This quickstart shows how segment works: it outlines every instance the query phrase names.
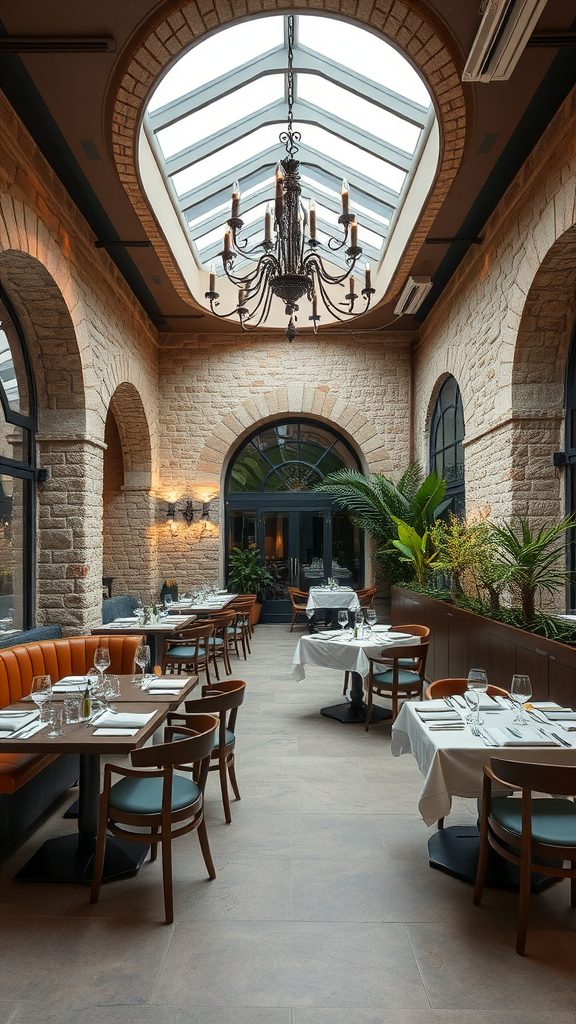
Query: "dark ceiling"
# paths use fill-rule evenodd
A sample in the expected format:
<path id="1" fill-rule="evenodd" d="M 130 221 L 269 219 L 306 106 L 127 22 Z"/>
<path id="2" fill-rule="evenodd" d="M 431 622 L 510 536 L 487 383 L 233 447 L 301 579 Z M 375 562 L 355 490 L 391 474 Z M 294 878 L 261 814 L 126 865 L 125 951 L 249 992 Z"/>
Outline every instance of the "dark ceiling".
<path id="1" fill-rule="evenodd" d="M 0 0 L 0 36 L 112 36 L 116 51 L 97 53 L 0 53 L 0 85 L 100 241 L 145 240 L 145 233 L 119 180 L 110 157 L 106 102 L 114 70 L 124 47 L 155 10 L 167 7 L 152 0 L 50 0 Z M 464 159 L 428 237 L 469 239 L 481 237 L 484 223 L 576 80 L 576 50 L 572 47 L 527 47 L 509 81 L 464 86 L 468 107 L 468 130 Z M 162 331 L 222 331 L 223 322 L 197 314 L 178 296 L 152 247 L 107 249 L 147 313 Z M 432 276 L 435 286 L 416 318 L 404 316 L 393 329 L 413 329 L 424 319 L 466 252 L 470 241 L 424 245 L 413 263 L 412 274 Z M 419 5 L 433 11 L 463 63 L 479 26 L 479 0 L 430 0 Z M 576 27 L 576 0 L 549 0 L 535 31 L 566 30 Z M 364 317 L 362 327 L 379 328 L 393 319 L 393 302 Z"/>

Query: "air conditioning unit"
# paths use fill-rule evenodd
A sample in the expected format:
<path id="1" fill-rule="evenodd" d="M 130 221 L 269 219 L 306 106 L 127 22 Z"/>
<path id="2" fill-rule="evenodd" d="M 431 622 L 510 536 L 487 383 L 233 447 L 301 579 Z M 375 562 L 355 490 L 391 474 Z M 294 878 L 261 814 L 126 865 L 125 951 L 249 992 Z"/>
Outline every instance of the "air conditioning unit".
<path id="1" fill-rule="evenodd" d="M 461 77 L 464 82 L 487 82 L 509 79 L 548 0 L 484 0 L 481 6 L 482 20 Z"/>
<path id="2" fill-rule="evenodd" d="M 407 282 L 394 309 L 394 314 L 399 315 L 415 313 L 420 307 L 431 288 L 433 283 L 430 277 L 410 277 Z"/>

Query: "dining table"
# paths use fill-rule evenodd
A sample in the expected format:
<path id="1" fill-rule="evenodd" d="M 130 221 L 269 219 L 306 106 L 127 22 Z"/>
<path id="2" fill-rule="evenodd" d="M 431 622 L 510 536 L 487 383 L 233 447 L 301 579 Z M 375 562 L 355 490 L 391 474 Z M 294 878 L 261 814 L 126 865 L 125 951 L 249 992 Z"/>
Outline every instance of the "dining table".
<path id="1" fill-rule="evenodd" d="M 425 780 L 418 801 L 419 813 L 428 826 L 440 821 L 440 826 L 428 841 L 429 862 L 431 866 L 470 882 L 475 880 L 478 856 L 479 840 L 477 827 L 468 825 L 443 826 L 443 820 L 450 812 L 454 796 L 477 800 L 482 796 L 483 768 L 494 756 L 514 760 L 576 766 L 576 711 L 562 708 L 554 702 L 534 702 L 527 713 L 528 725 L 517 724 L 518 707 L 507 697 L 482 695 L 480 709 L 481 725 L 477 727 L 467 720 L 469 710 L 461 694 L 447 698 L 404 703 L 392 728 L 391 753 L 395 758 L 411 752 Z M 518 887 L 518 873 L 516 867 L 491 852 L 487 883 L 496 887 Z M 548 876 L 533 875 L 533 892 L 551 883 Z M 510 792 L 502 787 L 501 794 Z"/>
<path id="2" fill-rule="evenodd" d="M 127 635 L 139 634 L 145 636 L 147 642 L 150 647 L 151 666 L 158 664 L 162 656 L 159 642 L 171 637 L 196 622 L 196 615 L 187 612 L 168 616 L 168 615 L 156 622 L 145 624 L 141 624 L 136 616 L 115 619 L 111 622 L 91 629 L 92 635 L 114 635 L 118 634 Z"/>
<path id="3" fill-rule="evenodd" d="M 170 615 L 182 614 L 192 614 L 201 617 L 207 617 L 212 613 L 226 610 L 233 601 L 237 599 L 238 594 L 231 594 L 226 592 L 199 602 L 192 599 L 183 598 L 173 603 L 166 609 Z"/>
<path id="4" fill-rule="evenodd" d="M 340 704 L 323 708 L 320 712 L 322 716 L 334 719 L 346 724 L 365 722 L 367 710 L 363 697 L 363 680 L 369 674 L 370 663 L 369 659 L 385 657 L 394 647 L 418 645 L 421 638 L 404 633 L 390 632 L 390 626 L 362 627 L 363 636 L 354 637 L 354 631 L 349 629 L 327 630 L 309 635 L 304 635 L 299 639 L 292 662 L 292 676 L 298 682 L 305 678 L 305 665 L 351 672 L 350 700 Z M 372 722 L 382 721 L 393 717 L 390 709 L 373 705 Z"/>
<path id="5" fill-rule="evenodd" d="M 133 685 L 131 676 L 119 676 L 121 695 L 111 702 L 114 710 L 100 708 L 89 721 L 64 724 L 62 734 L 51 737 L 47 735 L 49 725 L 42 726 L 38 719 L 22 731 L 24 735 L 8 738 L 0 733 L 0 753 L 63 754 L 70 753 L 79 754 L 79 776 L 78 823 L 76 832 L 46 840 L 16 875 L 16 881 L 91 883 L 97 834 L 100 793 L 100 756 L 126 756 L 146 743 L 166 718 L 169 712 L 175 710 L 198 683 L 198 675 L 155 678 L 145 691 Z M 129 842 L 109 835 L 107 839 L 103 881 L 109 881 L 135 873 L 142 864 L 149 850 L 149 844 Z M 62 679 L 53 692 L 53 701 L 64 701 L 72 695 L 80 695 L 82 685 L 78 677 L 70 677 L 71 682 Z M 1 710 L 0 718 L 35 709 L 27 697 Z"/>
<path id="6" fill-rule="evenodd" d="M 327 586 L 313 586 L 309 588 L 306 609 L 306 614 L 309 620 L 310 629 L 312 633 L 317 611 L 324 610 L 330 614 L 328 619 L 332 620 L 334 611 L 344 609 L 353 613 L 360 608 L 360 602 L 356 592 L 352 587 L 346 586 L 331 587 Z"/>

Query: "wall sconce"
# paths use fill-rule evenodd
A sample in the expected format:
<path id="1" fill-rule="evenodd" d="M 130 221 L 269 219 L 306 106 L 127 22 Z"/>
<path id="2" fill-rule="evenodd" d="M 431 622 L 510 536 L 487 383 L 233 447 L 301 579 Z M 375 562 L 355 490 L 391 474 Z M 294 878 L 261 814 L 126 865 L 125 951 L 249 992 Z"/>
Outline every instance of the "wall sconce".
<path id="1" fill-rule="evenodd" d="M 210 504 L 208 501 L 204 501 L 202 504 L 201 520 L 209 520 L 210 516 Z"/>
<path id="2" fill-rule="evenodd" d="M 183 517 L 189 527 L 192 523 L 194 518 L 194 505 L 192 500 L 188 500 L 182 512 Z"/>
<path id="3" fill-rule="evenodd" d="M 176 503 L 168 503 L 167 508 L 166 517 L 170 520 L 174 520 L 176 515 Z"/>

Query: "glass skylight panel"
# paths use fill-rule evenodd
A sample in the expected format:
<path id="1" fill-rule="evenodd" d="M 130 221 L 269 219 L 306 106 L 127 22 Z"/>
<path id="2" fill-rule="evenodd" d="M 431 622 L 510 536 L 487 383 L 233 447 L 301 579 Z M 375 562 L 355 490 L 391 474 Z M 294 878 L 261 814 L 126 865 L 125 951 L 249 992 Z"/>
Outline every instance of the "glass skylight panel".
<path id="1" fill-rule="evenodd" d="M 350 195 L 350 208 L 352 213 L 356 213 L 359 219 L 364 215 L 369 217 L 387 227 L 390 223 L 390 216 L 379 212 L 375 209 L 369 208 L 359 203 L 355 196 L 355 191 L 352 182 L 352 191 Z M 330 189 L 312 177 L 302 174 L 301 177 L 303 184 L 307 185 L 317 192 L 330 197 L 340 208 L 341 200 L 340 193 Z M 376 205 L 380 207 L 383 205 L 378 203 Z"/>
<path id="2" fill-rule="evenodd" d="M 391 46 L 369 32 L 344 22 L 316 16 L 301 16 L 298 20 L 299 42 L 313 52 L 317 52 L 363 76 L 425 107 L 430 106 L 430 97 L 424 84 L 417 73 L 403 56 Z"/>
<path id="3" fill-rule="evenodd" d="M 253 61 L 265 53 L 284 44 L 284 20 L 282 16 L 260 18 L 232 26 L 217 33 L 194 47 L 173 66 L 156 89 L 148 105 L 148 110 L 152 112 L 177 99 L 249 62 Z"/>
<path id="4" fill-rule="evenodd" d="M 249 117 L 266 106 L 282 99 L 284 95 L 284 76 L 279 74 L 267 76 L 265 90 L 261 80 L 257 80 L 219 99 L 158 132 L 157 136 L 164 158 L 168 159 L 172 156 L 227 128 L 233 123 Z"/>
<path id="5" fill-rule="evenodd" d="M 277 145 L 279 150 L 278 159 L 282 155 L 278 141 L 278 134 L 285 128 L 282 123 L 265 126 L 227 146 L 217 152 L 176 174 L 172 178 L 177 194 L 181 195 L 198 187 L 213 178 L 219 177 L 224 174 L 228 168 L 232 171 L 240 164 L 251 159 L 272 146 Z M 232 177 L 229 185 L 233 184 Z"/>
<path id="6" fill-rule="evenodd" d="M 329 157 L 341 166 L 343 174 L 347 173 L 346 166 L 370 178 L 374 181 L 398 193 L 400 192 L 406 176 L 405 172 L 393 166 L 387 162 L 335 135 L 315 125 L 307 124 L 295 124 L 295 129 L 302 133 L 302 146 L 308 146 Z"/>
<path id="7" fill-rule="evenodd" d="M 297 97 L 324 109 L 329 113 L 373 135 L 410 154 L 414 153 L 420 134 L 420 129 L 412 124 L 345 89 L 317 75 L 305 74 L 297 74 Z"/>

